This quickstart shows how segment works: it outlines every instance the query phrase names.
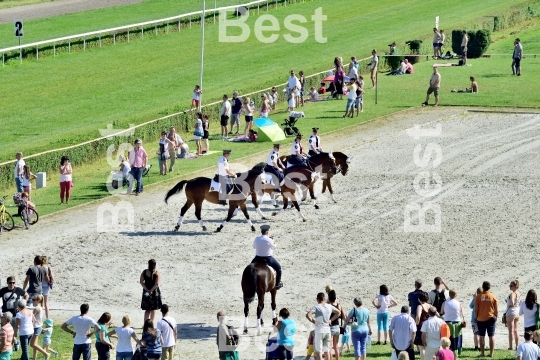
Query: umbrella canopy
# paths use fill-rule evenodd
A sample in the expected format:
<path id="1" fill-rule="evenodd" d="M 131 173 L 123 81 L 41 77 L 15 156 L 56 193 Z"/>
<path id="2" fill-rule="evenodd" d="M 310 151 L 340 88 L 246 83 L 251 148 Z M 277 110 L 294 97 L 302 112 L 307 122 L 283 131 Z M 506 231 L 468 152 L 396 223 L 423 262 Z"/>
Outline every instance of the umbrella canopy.
<path id="1" fill-rule="evenodd" d="M 258 118 L 254 120 L 254 124 L 259 128 L 257 142 L 276 142 L 287 139 L 286 138 L 285 134 L 278 124 L 268 118 Z"/>
<path id="2" fill-rule="evenodd" d="M 321 81 L 325 82 L 333 82 L 334 80 L 334 75 L 330 75 L 328 76 Z M 345 76 L 344 80 L 346 81 L 344 82 L 349 82 L 350 80 L 351 79 L 347 76 Z"/>

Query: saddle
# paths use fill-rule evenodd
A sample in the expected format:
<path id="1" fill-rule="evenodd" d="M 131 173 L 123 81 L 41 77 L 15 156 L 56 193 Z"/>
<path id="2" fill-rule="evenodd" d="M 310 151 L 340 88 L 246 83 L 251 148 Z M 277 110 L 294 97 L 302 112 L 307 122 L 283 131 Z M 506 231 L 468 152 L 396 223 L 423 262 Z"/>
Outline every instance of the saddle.
<path id="1" fill-rule="evenodd" d="M 212 178 L 209 191 L 211 192 L 215 191 L 219 193 L 222 193 L 221 184 L 219 180 L 219 176 L 215 174 L 214 178 Z M 228 181 L 225 185 L 226 185 L 226 194 L 230 194 L 233 190 L 233 184 L 230 178 Z"/>

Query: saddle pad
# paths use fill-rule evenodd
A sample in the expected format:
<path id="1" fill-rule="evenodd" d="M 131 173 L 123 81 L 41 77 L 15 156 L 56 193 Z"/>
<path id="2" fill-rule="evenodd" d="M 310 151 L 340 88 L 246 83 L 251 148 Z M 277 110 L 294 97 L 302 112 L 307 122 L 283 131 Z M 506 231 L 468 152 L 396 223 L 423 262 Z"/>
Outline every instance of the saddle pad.
<path id="1" fill-rule="evenodd" d="M 273 178 L 272 173 L 266 172 L 265 175 L 265 180 L 267 184 L 270 184 L 275 185 L 273 181 L 272 182 Z"/>
<path id="2" fill-rule="evenodd" d="M 211 192 L 215 191 L 221 193 L 220 184 L 221 183 L 214 181 L 212 178 L 209 192 Z"/>

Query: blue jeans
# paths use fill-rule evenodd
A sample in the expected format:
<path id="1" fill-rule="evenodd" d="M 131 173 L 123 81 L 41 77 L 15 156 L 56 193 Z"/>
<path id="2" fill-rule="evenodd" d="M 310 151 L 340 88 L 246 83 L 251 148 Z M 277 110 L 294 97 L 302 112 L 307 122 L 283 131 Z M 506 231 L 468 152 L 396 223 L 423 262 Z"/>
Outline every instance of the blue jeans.
<path id="1" fill-rule="evenodd" d="M 356 331 L 352 332 L 352 342 L 354 349 L 354 356 L 357 357 L 361 356 L 366 354 L 366 342 L 368 334 L 368 330 L 359 330 L 361 331 Z"/>
<path id="2" fill-rule="evenodd" d="M 22 182 L 21 178 L 15 178 L 16 186 L 18 194 L 19 193 L 23 192 Z"/>
<path id="3" fill-rule="evenodd" d="M 281 280 L 282 270 L 281 266 L 277 260 L 271 256 L 266 257 L 262 257 L 256 256 L 252 261 L 252 263 L 256 263 L 263 262 L 262 259 L 266 259 L 268 266 L 272 267 L 276 272 L 276 284 L 278 284 Z"/>
<path id="4" fill-rule="evenodd" d="M 91 358 L 91 343 L 86 343 L 84 344 L 74 344 L 73 349 L 72 360 L 79 360 L 82 354 L 83 360 L 90 360 Z"/>
<path id="5" fill-rule="evenodd" d="M 20 344 L 22 353 L 21 356 L 21 360 L 29 360 L 29 355 L 28 348 L 31 337 L 32 339 L 33 334 L 29 334 L 31 335 L 20 335 Z"/>
<path id="6" fill-rule="evenodd" d="M 131 170 L 131 174 L 136 182 L 137 182 L 136 189 L 136 193 L 140 193 L 141 192 L 143 187 L 142 180 L 142 175 L 144 168 L 140 168 L 132 167 Z M 132 184 L 130 184 L 130 192 Z"/>
<path id="7" fill-rule="evenodd" d="M 293 348 L 292 346 L 288 346 L 280 345 L 279 347 L 278 345 L 278 350 L 279 360 L 292 360 L 293 358 Z"/>
<path id="8" fill-rule="evenodd" d="M 133 356 L 133 353 L 131 352 L 116 352 L 116 360 L 132 360 Z"/>

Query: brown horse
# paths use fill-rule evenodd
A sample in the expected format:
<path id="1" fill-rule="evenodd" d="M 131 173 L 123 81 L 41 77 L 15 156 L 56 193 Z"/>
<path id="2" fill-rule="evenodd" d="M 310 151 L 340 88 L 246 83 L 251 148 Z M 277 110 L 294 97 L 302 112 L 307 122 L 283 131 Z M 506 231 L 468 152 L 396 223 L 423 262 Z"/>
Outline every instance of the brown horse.
<path id="1" fill-rule="evenodd" d="M 323 177 L 322 189 L 322 193 L 325 193 L 327 186 L 331 195 L 332 202 L 337 202 L 334 196 L 333 190 L 331 184 L 331 178 L 336 174 L 340 173 L 344 176 L 347 174 L 349 165 L 353 157 L 349 158 L 348 156 L 341 152 L 332 152 L 333 156 L 334 156 L 337 169 L 336 173 L 328 172 L 327 172 L 325 177 Z"/>
<path id="2" fill-rule="evenodd" d="M 249 304 L 253 302 L 256 295 L 258 299 L 257 314 L 257 331 L 259 336 L 262 331 L 261 327 L 263 323 L 261 316 L 264 306 L 264 301 L 265 293 L 270 292 L 271 294 L 272 322 L 275 326 L 277 322 L 276 309 L 276 295 L 277 291 L 276 286 L 276 281 L 274 273 L 270 267 L 264 263 L 252 263 L 245 268 L 243 272 L 241 286 L 242 286 L 244 305 L 244 313 L 245 317 L 244 324 L 244 334 L 248 333 L 248 326 Z"/>
<path id="3" fill-rule="evenodd" d="M 185 184 L 186 201 L 185 205 L 181 208 L 180 216 L 174 230 L 178 231 L 183 221 L 184 215 L 191 206 L 195 203 L 195 214 L 203 231 L 207 230 L 201 218 L 201 212 L 203 200 L 216 204 L 220 201 L 218 191 L 210 191 L 211 179 L 204 177 L 199 177 L 189 180 L 184 180 L 180 182 L 167 192 L 165 199 L 166 204 L 171 196 L 179 193 L 183 189 Z M 215 232 L 221 231 L 234 215 L 236 209 L 240 208 L 244 214 L 246 219 L 250 226 L 252 231 L 256 231 L 247 212 L 246 200 L 249 195 L 265 183 L 264 172 L 260 169 L 252 169 L 245 173 L 238 173 L 236 181 L 233 186 L 233 190 L 229 195 L 229 208 L 227 217 Z"/>

